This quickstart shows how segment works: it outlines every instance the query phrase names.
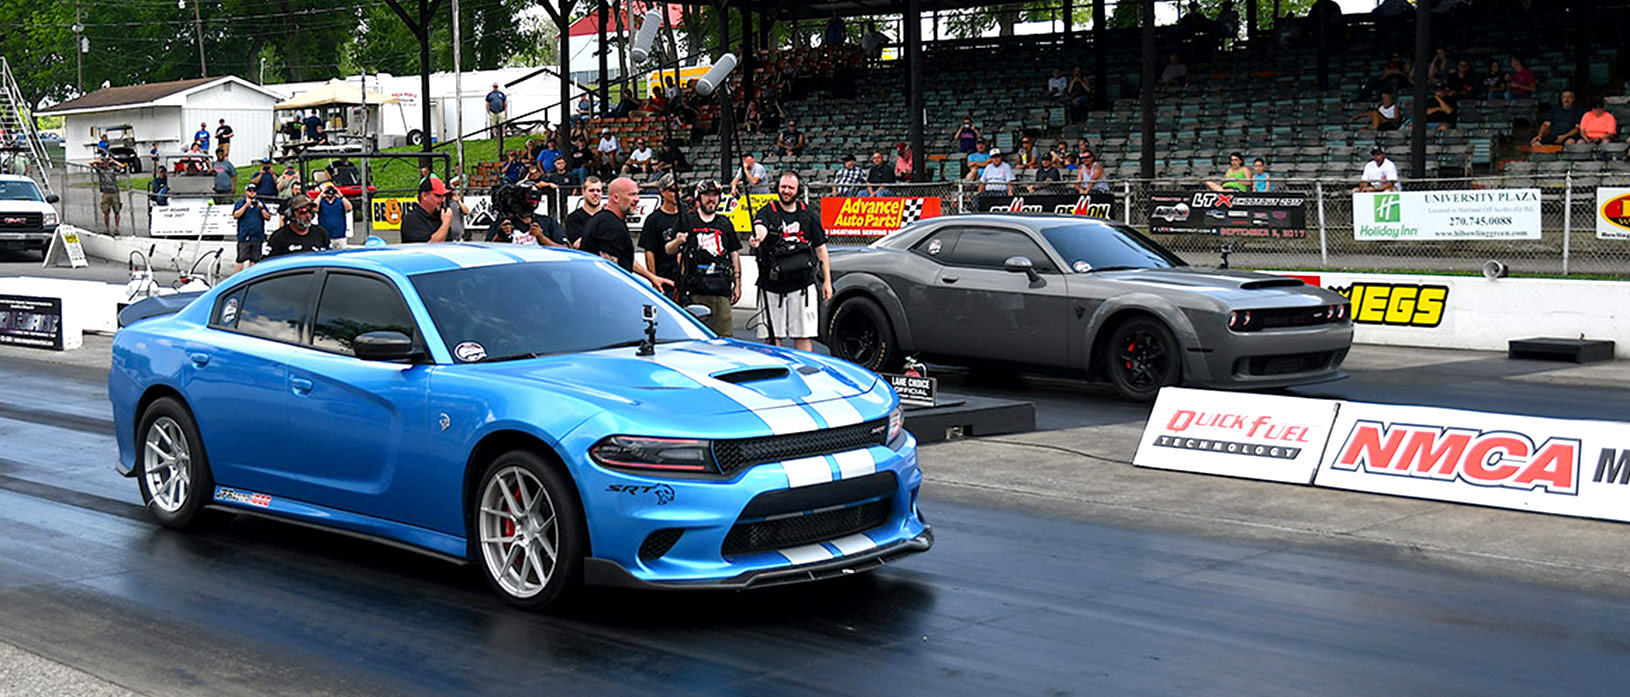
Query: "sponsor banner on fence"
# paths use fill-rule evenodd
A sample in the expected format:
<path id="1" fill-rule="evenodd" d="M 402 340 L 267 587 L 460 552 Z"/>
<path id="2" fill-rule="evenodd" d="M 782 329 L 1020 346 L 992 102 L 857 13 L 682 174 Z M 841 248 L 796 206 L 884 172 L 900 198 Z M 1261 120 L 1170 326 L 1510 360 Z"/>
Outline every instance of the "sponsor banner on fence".
<path id="1" fill-rule="evenodd" d="M 1363 241 L 1393 240 L 1419 241 L 1541 239 L 1541 198 L 1539 189 L 1491 189 L 1452 191 L 1357 192 L 1353 194 L 1354 240 Z"/>
<path id="2" fill-rule="evenodd" d="M 826 197 L 821 199 L 822 226 L 828 236 L 885 236 L 922 219 L 941 216 L 941 199 L 937 197 Z"/>
<path id="3" fill-rule="evenodd" d="M 1114 195 L 1107 193 L 1085 194 L 1033 194 L 1014 196 L 980 194 L 971 199 L 976 212 L 1014 213 L 1049 213 L 1075 215 L 1102 218 L 1114 218 Z"/>
<path id="4" fill-rule="evenodd" d="M 150 233 L 152 237 L 171 237 L 196 238 L 201 235 L 207 239 L 234 239 L 237 232 L 237 220 L 232 217 L 233 204 L 217 204 L 207 200 L 172 200 L 168 205 L 150 207 Z M 279 207 L 272 201 L 268 208 L 274 216 L 265 223 L 268 234 L 282 225 Z"/>
<path id="5" fill-rule="evenodd" d="M 1601 239 L 1630 239 L 1630 188 L 1600 187 L 1596 189 L 1597 201 L 1597 214 L 1596 225 L 1597 237 Z"/>
<path id="6" fill-rule="evenodd" d="M 1161 389 L 1146 426 L 1133 463 L 1138 466 L 1290 483 L 1311 484 L 1340 402 L 1335 401 L 1282 396 L 1200 390 L 1170 387 Z"/>
<path id="7" fill-rule="evenodd" d="M 1350 314 L 1357 325 L 1431 329 L 1443 327 L 1450 314 L 1448 310 L 1453 282 L 1447 279 L 1422 282 L 1418 279 L 1400 276 L 1378 275 L 1276 272 L 1301 279 L 1311 285 L 1322 287 L 1343 295 L 1351 302 Z"/>
<path id="8" fill-rule="evenodd" d="M 1590 518 L 1630 521 L 1630 424 L 1552 419 L 1425 407 L 1351 403 L 1342 404 L 1314 483 L 1320 486 Z"/>
<path id="9" fill-rule="evenodd" d="M 1154 233 L 1185 233 L 1243 237 L 1306 238 L 1306 197 L 1302 194 L 1258 192 L 1168 191 L 1151 193 L 1148 205 L 1150 231 Z"/>
<path id="10" fill-rule="evenodd" d="M 61 298 L 11 295 L 0 295 L 0 345 L 10 345 L 57 350 L 77 348 L 83 343 L 79 330 L 67 328 L 64 321 L 63 302 Z"/>

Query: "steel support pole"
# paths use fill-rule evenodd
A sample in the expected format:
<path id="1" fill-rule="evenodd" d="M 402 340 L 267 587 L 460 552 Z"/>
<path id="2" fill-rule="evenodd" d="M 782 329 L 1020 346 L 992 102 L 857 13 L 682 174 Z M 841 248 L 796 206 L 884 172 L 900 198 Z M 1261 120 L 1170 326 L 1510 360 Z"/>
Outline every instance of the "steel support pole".
<path id="1" fill-rule="evenodd" d="M 572 85 L 570 55 L 570 39 L 569 32 L 571 20 L 570 13 L 577 0 L 561 0 L 557 21 L 559 33 L 559 68 L 561 112 L 560 128 L 556 136 L 557 147 L 563 156 L 569 153 L 571 146 L 570 142 L 572 101 L 570 97 Z"/>
<path id="2" fill-rule="evenodd" d="M 1155 118 L 1154 100 L 1155 64 L 1155 0 L 1142 0 L 1142 36 L 1140 92 L 1141 96 L 1141 131 L 1140 176 L 1146 180 L 1155 178 L 1154 122 Z"/>
<path id="3" fill-rule="evenodd" d="M 909 121 L 908 128 L 908 140 L 912 155 L 912 169 L 910 182 L 926 182 L 926 166 L 924 132 L 925 121 L 923 64 L 924 64 L 921 38 L 921 0 L 907 0 L 907 9 L 904 21 L 905 54 L 909 61 L 908 96 Z"/>
<path id="4" fill-rule="evenodd" d="M 455 90 L 455 122 L 457 138 L 456 148 L 457 152 L 457 171 L 461 174 L 458 188 L 463 189 L 465 160 L 462 79 L 461 58 L 460 9 L 460 0 L 451 0 L 452 20 L 452 50 Z"/>
<path id="5" fill-rule="evenodd" d="M 721 186 L 728 186 L 733 175 L 735 155 L 733 151 L 734 119 L 733 107 L 730 90 L 721 88 L 717 91 L 719 103 L 720 122 L 719 129 L 721 161 Z M 728 3 L 722 2 L 717 5 L 719 37 L 718 55 L 721 56 L 729 51 L 730 41 L 730 27 L 728 13 Z"/>
<path id="6" fill-rule="evenodd" d="M 1570 271 L 1571 243 L 1571 218 L 1573 199 L 1573 178 L 1570 170 L 1566 176 L 1564 198 L 1563 227 L 1562 254 L 1562 273 L 1565 277 Z"/>
<path id="7" fill-rule="evenodd" d="M 1105 0 L 1092 0 L 1092 38 L 1094 62 L 1093 110 L 1105 110 L 1108 105 L 1108 84 L 1107 51 L 1105 44 L 1107 26 Z"/>
<path id="8" fill-rule="evenodd" d="M 1427 100 L 1432 92 L 1428 83 L 1428 70 L 1432 53 L 1429 3 L 1421 2 L 1417 5 L 1416 18 L 1415 62 L 1413 79 L 1411 144 L 1410 151 L 1411 173 L 1415 178 L 1424 178 L 1426 174 L 1426 139 L 1427 127 L 1426 120 Z"/>
<path id="9" fill-rule="evenodd" d="M 1317 180 L 1315 190 L 1318 209 L 1319 239 L 1320 243 L 1321 267 L 1328 268 L 1329 264 L 1328 255 L 1326 218 L 1326 206 L 1323 182 Z"/>
<path id="10" fill-rule="evenodd" d="M 429 31 L 430 23 L 428 0 L 419 0 L 419 37 L 420 77 L 421 147 L 421 152 L 428 153 L 432 151 L 431 108 Z M 432 161 L 424 157 L 421 161 L 421 166 L 429 166 Z"/>
<path id="11" fill-rule="evenodd" d="M 594 115 L 601 116 L 605 114 L 609 104 L 609 79 L 608 60 L 609 48 L 607 40 L 607 25 L 609 13 L 608 5 L 606 0 L 596 0 L 597 33 L 598 81 L 597 88 L 599 103 Z"/>

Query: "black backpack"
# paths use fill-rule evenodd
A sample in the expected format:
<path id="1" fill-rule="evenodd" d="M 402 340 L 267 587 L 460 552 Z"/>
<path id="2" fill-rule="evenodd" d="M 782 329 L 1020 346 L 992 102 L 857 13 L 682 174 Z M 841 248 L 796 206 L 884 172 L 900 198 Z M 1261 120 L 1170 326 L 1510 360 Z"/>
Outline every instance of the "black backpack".
<path id="1" fill-rule="evenodd" d="M 814 283 L 816 277 L 817 259 L 812 246 L 804 241 L 793 241 L 778 234 L 767 237 L 759 247 L 757 258 L 759 267 L 759 286 L 769 292 L 786 293 L 806 288 Z"/>
<path id="2" fill-rule="evenodd" d="M 732 293 L 735 281 L 735 273 L 727 252 L 721 256 L 702 250 L 694 236 L 701 233 L 692 232 L 692 238 L 682 247 L 683 263 L 685 276 L 684 290 L 692 294 L 729 297 Z"/>

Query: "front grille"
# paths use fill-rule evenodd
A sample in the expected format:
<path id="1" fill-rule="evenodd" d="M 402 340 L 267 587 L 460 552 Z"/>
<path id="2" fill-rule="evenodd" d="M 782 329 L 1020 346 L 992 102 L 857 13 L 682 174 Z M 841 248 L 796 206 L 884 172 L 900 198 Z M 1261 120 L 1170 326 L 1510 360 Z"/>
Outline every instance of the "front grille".
<path id="1" fill-rule="evenodd" d="M 652 532 L 645 540 L 638 551 L 638 555 L 641 560 L 648 562 L 659 558 L 666 554 L 678 541 L 685 531 L 679 528 L 667 528 Z"/>
<path id="2" fill-rule="evenodd" d="M 1325 369 L 1329 366 L 1336 351 L 1320 351 L 1307 353 L 1264 356 L 1258 356 L 1240 359 L 1235 372 L 1253 376 L 1271 376 L 1311 372 Z"/>
<path id="3" fill-rule="evenodd" d="M 1250 310 L 1252 330 L 1300 327 L 1322 325 L 1337 321 L 1329 306 L 1317 306 L 1301 308 L 1277 308 Z"/>
<path id="4" fill-rule="evenodd" d="M 752 523 L 738 524 L 732 528 L 723 545 L 722 553 L 727 557 L 769 551 L 830 540 L 865 531 L 882 525 L 890 518 L 892 499 L 883 499 L 860 505 Z"/>
<path id="5" fill-rule="evenodd" d="M 837 453 L 886 444 L 887 432 L 887 418 L 854 425 L 792 434 L 733 440 L 718 440 L 713 443 L 713 455 L 721 473 L 728 476 L 743 468 L 759 464 Z"/>
<path id="6" fill-rule="evenodd" d="M 0 212 L 0 231 L 29 230 L 37 230 L 42 227 L 43 219 L 41 213 L 35 212 Z"/>

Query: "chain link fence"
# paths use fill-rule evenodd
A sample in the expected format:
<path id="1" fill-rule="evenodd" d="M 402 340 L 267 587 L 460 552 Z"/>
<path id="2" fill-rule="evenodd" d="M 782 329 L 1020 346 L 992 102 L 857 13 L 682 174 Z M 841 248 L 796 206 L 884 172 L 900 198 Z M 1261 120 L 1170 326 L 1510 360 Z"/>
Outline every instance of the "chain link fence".
<path id="1" fill-rule="evenodd" d="M 152 201 L 146 191 L 131 187 L 132 176 L 127 173 L 115 172 L 80 163 L 66 163 L 54 170 L 53 189 L 60 198 L 58 205 L 63 222 L 91 231 L 121 235 L 147 235 L 151 224 L 150 208 Z M 105 194 L 102 190 L 107 182 L 117 189 L 116 194 Z M 108 212 L 105 221 L 103 213 L 104 208 Z"/>

